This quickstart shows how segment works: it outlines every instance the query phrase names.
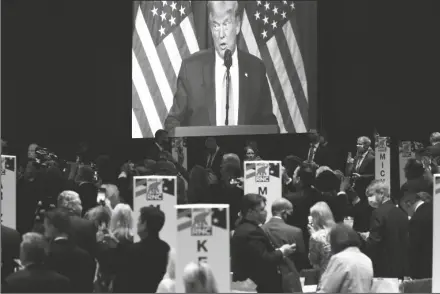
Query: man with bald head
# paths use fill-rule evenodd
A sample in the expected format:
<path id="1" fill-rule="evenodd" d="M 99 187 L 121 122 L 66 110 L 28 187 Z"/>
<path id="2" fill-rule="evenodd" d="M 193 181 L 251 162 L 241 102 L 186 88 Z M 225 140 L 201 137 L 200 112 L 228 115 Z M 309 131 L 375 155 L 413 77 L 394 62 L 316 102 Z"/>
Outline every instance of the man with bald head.
<path id="1" fill-rule="evenodd" d="M 209 21 L 214 47 L 194 53 L 182 62 L 177 81 L 177 86 L 172 107 L 164 123 L 166 131 L 181 126 L 211 126 L 262 125 L 278 125 L 276 117 L 273 113 L 271 96 L 267 79 L 265 65 L 259 58 L 237 49 L 237 38 L 241 28 L 241 10 L 237 1 L 208 1 L 208 11 Z M 226 51 L 230 51 L 231 55 L 232 65 L 224 61 Z M 227 95 L 226 80 L 229 80 L 229 99 Z"/>
<path id="2" fill-rule="evenodd" d="M 265 224 L 262 227 L 265 232 L 275 245 L 279 247 L 285 244 L 296 244 L 296 252 L 289 257 L 295 266 L 298 272 L 299 272 L 303 269 L 308 267 L 308 260 L 302 230 L 299 228 L 286 224 L 287 219 L 293 212 L 294 214 L 292 203 L 288 200 L 284 198 L 279 198 L 272 203 L 272 218 Z"/>

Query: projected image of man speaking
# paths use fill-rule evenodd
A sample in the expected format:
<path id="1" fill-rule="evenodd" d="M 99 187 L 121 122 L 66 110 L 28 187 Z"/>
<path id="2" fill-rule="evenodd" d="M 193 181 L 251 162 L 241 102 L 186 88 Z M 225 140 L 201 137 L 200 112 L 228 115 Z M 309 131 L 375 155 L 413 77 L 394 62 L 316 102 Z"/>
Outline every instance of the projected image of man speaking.
<path id="1" fill-rule="evenodd" d="M 272 102 L 264 65 L 262 61 L 254 56 L 237 49 L 236 41 L 241 27 L 241 17 L 237 1 L 208 1 L 208 8 L 209 24 L 213 39 L 214 47 L 206 50 L 199 51 L 183 61 L 177 81 L 177 88 L 172 106 L 165 123 L 165 128 L 169 130 L 179 126 L 197 126 L 272 125 L 277 125 L 277 120 L 272 111 Z M 230 54 L 228 63 L 228 53 Z M 229 88 L 227 84 L 229 79 Z"/>

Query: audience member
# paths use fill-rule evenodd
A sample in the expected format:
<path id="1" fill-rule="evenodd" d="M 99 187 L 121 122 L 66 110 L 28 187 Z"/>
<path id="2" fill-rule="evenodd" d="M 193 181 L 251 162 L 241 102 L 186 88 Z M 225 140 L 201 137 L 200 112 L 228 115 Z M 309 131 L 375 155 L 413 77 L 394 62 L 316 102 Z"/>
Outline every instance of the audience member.
<path id="1" fill-rule="evenodd" d="M 174 249 L 170 249 L 168 257 L 168 261 L 166 273 L 164 277 L 160 283 L 156 292 L 157 293 L 175 293 L 175 281 L 176 277 L 175 272 L 175 265 L 176 253 Z"/>
<path id="2" fill-rule="evenodd" d="M 114 292 L 120 293 L 124 292 L 135 293 L 153 293 L 157 290 L 158 286 L 166 271 L 168 256 L 170 249 L 169 245 L 164 241 L 160 239 L 159 234 L 163 227 L 165 222 L 165 216 L 163 212 L 156 207 L 150 206 L 141 208 L 137 226 L 137 231 L 141 241 L 128 246 L 121 265 L 117 272 L 114 284 Z"/>
<path id="3" fill-rule="evenodd" d="M 355 231 L 345 224 L 337 224 L 330 232 L 330 243 L 333 254 L 324 273 L 321 278 L 317 291 L 319 293 L 370 293 L 373 280 L 373 267 L 372 262 L 369 257 L 364 254 L 360 251 L 360 247 L 361 243 L 359 237 Z"/>
<path id="4" fill-rule="evenodd" d="M 343 221 L 345 216 L 347 212 L 347 206 L 348 202 L 347 198 L 345 194 L 338 194 L 340 187 L 340 182 L 335 174 L 330 170 L 325 170 L 320 173 L 317 177 L 315 183 L 316 187 L 321 193 L 322 200 L 328 204 L 333 214 L 335 222 L 339 222 Z"/>
<path id="5" fill-rule="evenodd" d="M 110 233 L 117 239 L 119 244 L 132 243 L 134 235 L 133 232 L 133 227 L 134 223 L 133 216 L 133 212 L 129 205 L 120 203 L 121 204 L 117 204 L 112 213 L 109 229 Z"/>
<path id="6" fill-rule="evenodd" d="M 1 225 L 1 260 L 2 264 L 1 269 L 1 277 L 2 283 L 8 275 L 12 274 L 16 266 L 15 260 L 19 258 L 20 247 L 21 237 L 18 231 L 3 225 Z"/>
<path id="7" fill-rule="evenodd" d="M 200 166 L 196 164 L 191 170 L 190 175 L 190 179 L 188 183 L 188 189 L 187 193 L 188 203 L 192 204 L 203 203 L 213 203 L 214 199 L 212 199 L 212 193 L 210 190 L 209 175 L 207 170 Z"/>
<path id="8" fill-rule="evenodd" d="M 191 261 L 184 269 L 183 276 L 185 291 L 185 293 L 218 293 L 216 281 L 211 269 L 207 263 L 203 262 L 196 263 Z"/>
<path id="9" fill-rule="evenodd" d="M 250 279 L 257 285 L 257 292 L 279 293 L 283 291 L 281 275 L 279 271 L 279 267 L 285 257 L 291 255 L 295 250 L 295 245 L 290 244 L 286 244 L 276 249 L 260 226 L 266 221 L 267 213 L 265 209 L 266 204 L 266 200 L 263 196 L 256 194 L 248 194 L 243 197 L 241 209 L 241 214 L 242 218 L 235 230 L 231 240 L 231 257 L 233 276 L 233 281 L 242 281 Z"/>
<path id="10" fill-rule="evenodd" d="M 319 270 L 319 275 L 320 277 L 327 267 L 327 265 L 331 256 L 331 247 L 328 236 L 329 236 L 330 230 L 334 227 L 335 223 L 330 207 L 324 202 L 318 202 L 310 209 L 311 223 L 308 227 L 311 235 L 309 245 L 309 259 L 311 264 L 315 269 Z"/>
<path id="11" fill-rule="evenodd" d="M 284 291 L 289 291 L 289 293 L 298 292 L 302 292 L 299 273 L 302 269 L 308 268 L 308 264 L 307 255 L 304 243 L 302 230 L 298 228 L 285 223 L 287 217 L 293 213 L 293 206 L 287 199 L 282 198 L 275 200 L 272 204 L 272 218 L 262 226 L 263 231 L 265 232 L 274 247 L 278 248 L 286 244 L 296 244 L 296 251 L 291 255 L 283 260 L 284 262 L 280 264 L 280 269 L 283 280 L 283 285 Z"/>
<path id="12" fill-rule="evenodd" d="M 370 229 L 366 240 L 365 251 L 373 262 L 375 277 L 392 278 L 396 278 L 403 279 L 408 272 L 408 216 L 390 200 L 389 186 L 381 180 L 376 180 L 371 183 L 366 192 L 368 197 L 369 204 L 375 209 L 372 214 Z"/>
<path id="13" fill-rule="evenodd" d="M 45 264 L 47 257 L 48 249 L 48 245 L 43 236 L 37 233 L 27 233 L 23 235 L 23 240 L 20 246 L 20 258 L 22 269 L 10 275 L 2 286 L 2 293 L 68 293 L 74 290 L 68 278 L 51 269 L 46 268 Z"/>
<path id="14" fill-rule="evenodd" d="M 70 236 L 72 222 L 68 211 L 58 208 L 47 212 L 44 220 L 45 234 L 46 238 L 50 241 L 47 263 L 48 268 L 61 274 L 70 280 L 73 292 L 84 293 L 91 293 L 93 290 L 93 283 L 95 272 L 95 262 L 92 256 L 86 251 L 77 246 Z"/>

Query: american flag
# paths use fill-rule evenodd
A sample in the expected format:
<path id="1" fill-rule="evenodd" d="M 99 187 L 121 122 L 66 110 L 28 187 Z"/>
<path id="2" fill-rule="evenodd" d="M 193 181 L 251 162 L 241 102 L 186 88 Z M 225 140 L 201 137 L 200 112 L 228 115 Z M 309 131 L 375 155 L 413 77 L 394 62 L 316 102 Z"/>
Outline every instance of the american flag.
<path id="1" fill-rule="evenodd" d="M 199 45 L 196 38 L 191 5 L 191 1 L 135 1 L 132 61 L 132 138 L 152 137 L 156 130 L 163 128 L 163 124 L 172 105 L 178 75 L 182 60 L 199 50 Z M 277 118 L 281 132 L 306 132 L 309 124 L 308 117 L 309 109 L 307 79 L 301 52 L 297 41 L 298 27 L 295 20 L 295 3 L 291 1 L 240 1 L 244 8 L 242 18 L 242 25 L 238 40 L 238 48 L 262 59 L 266 67 L 273 105 L 273 111 Z"/>

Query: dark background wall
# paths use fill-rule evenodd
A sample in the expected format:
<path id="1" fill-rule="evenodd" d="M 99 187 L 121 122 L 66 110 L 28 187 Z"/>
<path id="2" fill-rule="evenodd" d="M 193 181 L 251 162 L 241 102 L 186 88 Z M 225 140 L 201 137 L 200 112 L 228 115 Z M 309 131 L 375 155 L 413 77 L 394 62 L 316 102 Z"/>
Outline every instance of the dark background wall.
<path id="1" fill-rule="evenodd" d="M 34 141 L 67 154 L 75 148 L 74 144 L 80 140 L 90 140 L 96 149 L 108 153 L 125 153 L 143 152 L 145 147 L 141 140 L 131 140 L 131 1 L 2 0 L 2 81 L 1 134 L 13 148 Z M 333 144 L 352 147 L 358 135 L 372 135 L 374 127 L 382 134 L 397 139 L 427 140 L 431 132 L 440 128 L 438 83 L 439 51 L 438 39 L 440 24 L 436 13 L 440 5 L 439 1 L 426 1 L 403 3 L 376 1 L 318 1 L 318 94 L 319 122 Z"/>

